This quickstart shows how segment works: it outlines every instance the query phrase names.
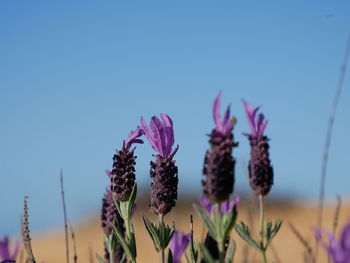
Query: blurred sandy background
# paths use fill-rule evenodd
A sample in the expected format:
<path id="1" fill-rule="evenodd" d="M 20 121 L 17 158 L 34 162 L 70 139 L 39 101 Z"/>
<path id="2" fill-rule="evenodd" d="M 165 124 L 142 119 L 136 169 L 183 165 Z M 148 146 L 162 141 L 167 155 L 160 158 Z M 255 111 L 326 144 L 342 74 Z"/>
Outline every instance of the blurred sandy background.
<path id="1" fill-rule="evenodd" d="M 273 242 L 273 249 L 276 253 L 269 251 L 268 256 L 269 262 L 289 263 L 304 262 L 303 260 L 305 249 L 296 237 L 291 231 L 288 223 L 294 224 L 310 244 L 314 247 L 314 240 L 311 228 L 316 224 L 317 209 L 315 205 L 310 204 L 269 202 L 267 205 L 266 218 L 274 220 L 281 217 L 284 221 L 284 225 Z M 99 219 L 96 215 L 75 226 L 75 230 L 77 246 L 78 262 L 91 262 L 89 258 L 89 246 L 93 252 L 93 262 L 98 262 L 95 258 L 95 253 L 103 254 L 103 238 Z M 55 231 L 51 233 L 33 234 L 33 247 L 38 262 L 44 261 L 47 263 L 60 263 L 65 262 L 65 245 L 63 231 Z M 138 253 L 138 262 L 147 263 L 151 263 L 158 262 L 158 257 L 153 248 L 151 241 L 144 228 L 141 218 L 143 213 L 155 220 L 155 217 L 148 212 L 147 207 L 144 205 L 139 207 L 134 219 L 137 237 Z M 170 215 L 166 217 L 167 223 L 175 220 L 178 228 L 183 231 L 189 231 L 189 214 L 195 212 L 191 207 L 190 202 L 179 204 Z M 236 262 L 260 262 L 260 256 L 242 242 L 234 231 L 232 235 L 238 242 L 236 257 Z M 238 222 L 242 220 L 248 223 L 256 225 L 258 209 L 256 202 L 250 200 L 243 202 L 239 209 L 239 213 Z M 325 210 L 325 216 L 324 225 L 326 229 L 332 230 L 335 208 L 335 202 L 332 204 L 328 204 Z M 339 220 L 338 233 L 345 221 L 350 219 L 350 204 L 348 200 L 342 204 Z M 197 239 L 204 236 L 204 230 L 197 217 L 195 217 L 195 236 Z M 318 262 L 327 262 L 322 250 L 322 258 Z M 255 218 L 253 222 L 252 215 Z"/>

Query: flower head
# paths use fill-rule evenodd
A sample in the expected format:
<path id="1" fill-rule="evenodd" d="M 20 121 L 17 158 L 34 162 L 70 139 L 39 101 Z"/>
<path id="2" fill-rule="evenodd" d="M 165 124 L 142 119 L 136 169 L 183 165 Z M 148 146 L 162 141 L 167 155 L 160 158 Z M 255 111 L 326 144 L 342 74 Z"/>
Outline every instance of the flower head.
<path id="1" fill-rule="evenodd" d="M 172 152 L 172 147 L 174 143 L 174 138 L 173 123 L 170 117 L 166 114 L 160 114 L 161 120 L 155 116 L 152 117 L 150 123 L 150 129 L 148 126 L 143 117 L 141 117 L 141 126 L 147 138 L 153 149 L 159 153 L 163 157 L 173 156 L 177 152 L 177 148 Z"/>
<path id="2" fill-rule="evenodd" d="M 131 130 L 131 131 L 128 136 L 128 137 L 124 142 L 124 144 L 123 144 L 126 149 L 129 150 L 132 144 L 135 143 L 143 144 L 144 143 L 143 140 L 139 139 L 138 138 L 142 136 L 144 134 L 142 129 L 141 129 L 137 126 L 136 130 L 134 131 Z"/>
<path id="3" fill-rule="evenodd" d="M 230 104 L 227 108 L 223 118 L 221 118 L 220 113 L 221 95 L 221 91 L 220 91 L 217 96 L 214 102 L 213 107 L 213 116 L 215 124 L 215 129 L 217 133 L 224 135 L 226 135 L 231 132 L 234 126 L 236 121 L 235 118 L 230 118 Z"/>
<path id="4" fill-rule="evenodd" d="M 232 199 L 229 199 L 221 203 L 221 212 L 224 213 L 231 213 L 233 207 L 237 206 L 240 204 L 240 200 L 239 196 L 237 196 Z M 215 211 L 215 207 L 204 195 L 200 197 L 200 202 L 201 204 L 206 210 L 209 215 L 213 212 Z"/>
<path id="5" fill-rule="evenodd" d="M 8 236 L 6 236 L 2 239 L 0 239 L 0 259 L 3 260 L 15 260 L 17 256 L 19 249 L 20 244 L 18 241 L 16 244 L 14 250 L 12 254 L 10 252 L 10 241 Z"/>
<path id="6" fill-rule="evenodd" d="M 318 229 L 314 229 L 316 238 L 322 245 L 323 246 L 334 263 L 350 263 L 350 220 L 343 228 L 338 240 L 337 241 L 333 234 L 327 231 L 322 230 Z M 329 242 L 325 242 L 323 238 L 323 234 L 324 235 L 328 238 Z"/>
<path id="7" fill-rule="evenodd" d="M 183 254 L 188 246 L 191 238 L 191 234 L 190 233 L 185 235 L 180 232 L 176 230 L 170 242 L 170 248 L 172 252 L 173 258 L 173 262 L 176 263 L 180 262 L 180 259 Z"/>
<path id="8" fill-rule="evenodd" d="M 258 116 L 257 113 L 261 106 L 254 108 L 254 106 L 243 100 L 244 105 L 248 122 L 249 125 L 251 130 L 251 134 L 245 133 L 243 135 L 257 137 L 262 137 L 265 129 L 268 123 L 263 114 L 261 112 Z"/>

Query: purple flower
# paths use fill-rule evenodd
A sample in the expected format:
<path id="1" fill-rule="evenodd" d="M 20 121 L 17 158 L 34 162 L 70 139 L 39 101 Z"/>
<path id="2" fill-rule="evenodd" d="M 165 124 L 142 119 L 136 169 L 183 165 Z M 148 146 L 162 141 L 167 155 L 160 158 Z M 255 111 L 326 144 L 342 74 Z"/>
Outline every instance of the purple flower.
<path id="1" fill-rule="evenodd" d="M 165 158 L 169 156 L 174 156 L 178 148 L 176 148 L 172 153 L 172 147 L 174 143 L 174 138 L 173 123 L 170 117 L 166 114 L 160 114 L 162 120 L 155 116 L 152 117 L 150 123 L 150 129 L 142 116 L 141 118 L 141 127 L 149 142 L 154 150 L 158 152 L 161 156 Z"/>
<path id="2" fill-rule="evenodd" d="M 221 212 L 227 214 L 231 212 L 234 206 L 238 206 L 240 202 L 240 200 L 239 196 L 237 196 L 232 199 L 227 200 L 221 203 Z M 212 204 L 204 195 L 200 197 L 200 202 L 201 204 L 206 210 L 209 215 L 214 211 L 215 211 L 215 204 Z"/>
<path id="3" fill-rule="evenodd" d="M 222 134 L 222 135 L 226 135 L 230 132 L 231 132 L 233 128 L 235 123 L 235 119 L 233 118 L 230 119 L 230 105 L 228 105 L 227 109 L 224 115 L 223 119 L 221 119 L 220 114 L 221 95 L 221 91 L 220 91 L 217 96 L 214 102 L 213 107 L 213 116 L 215 124 L 215 128 L 216 132 Z"/>
<path id="4" fill-rule="evenodd" d="M 18 242 L 16 243 L 15 248 L 12 254 L 10 252 L 10 241 L 8 236 L 5 236 L 4 239 L 0 240 L 0 259 L 3 260 L 15 260 L 17 256 L 19 249 L 20 243 Z"/>
<path id="5" fill-rule="evenodd" d="M 254 108 L 254 106 L 243 100 L 244 105 L 248 122 L 249 125 L 251 130 L 251 134 L 245 133 L 243 134 L 247 136 L 258 137 L 262 137 L 265 129 L 268 123 L 263 114 L 261 112 L 257 117 L 257 113 L 261 106 Z"/>
<path id="6" fill-rule="evenodd" d="M 129 150 L 132 144 L 135 143 L 143 144 L 143 140 L 139 139 L 137 139 L 143 135 L 143 130 L 141 129 L 137 126 L 136 130 L 129 133 L 128 137 L 124 142 L 124 144 L 123 144 L 126 149 Z"/>
<path id="7" fill-rule="evenodd" d="M 191 238 L 191 234 L 190 233 L 186 235 L 185 235 L 180 232 L 176 230 L 170 242 L 170 248 L 172 252 L 173 258 L 173 262 L 176 263 L 180 262 L 180 259 L 183 254 L 188 246 Z"/>
<path id="8" fill-rule="evenodd" d="M 333 234 L 327 231 L 322 230 L 318 229 L 314 229 L 316 238 L 321 244 L 323 246 L 334 263 L 350 263 L 350 220 L 343 228 L 338 241 L 336 239 Z M 323 238 L 323 234 L 327 237 L 329 241 L 327 243 Z"/>

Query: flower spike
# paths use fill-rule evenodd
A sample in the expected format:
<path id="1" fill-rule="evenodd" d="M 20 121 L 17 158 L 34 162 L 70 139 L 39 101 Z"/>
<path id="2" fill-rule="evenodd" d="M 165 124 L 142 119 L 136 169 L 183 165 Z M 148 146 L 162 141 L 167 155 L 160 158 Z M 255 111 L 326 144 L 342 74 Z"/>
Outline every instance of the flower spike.
<path id="1" fill-rule="evenodd" d="M 177 199 L 178 169 L 173 158 L 178 149 L 178 145 L 173 151 L 172 147 L 174 143 L 174 136 L 173 123 L 170 117 L 166 114 L 160 114 L 160 119 L 154 115 L 151 119 L 149 127 L 142 116 L 141 119 L 141 126 L 150 144 L 154 150 L 158 152 L 155 161 L 151 161 L 151 166 L 150 175 L 152 179 L 150 210 L 158 215 L 167 215 L 175 205 Z"/>
<path id="2" fill-rule="evenodd" d="M 270 161 L 269 154 L 269 139 L 264 134 L 264 132 L 268 122 L 265 118 L 263 114 L 256 115 L 260 107 L 255 107 L 243 100 L 245 110 L 249 127 L 250 125 L 251 134 L 247 133 L 242 133 L 247 136 L 250 143 L 251 150 L 250 153 L 249 171 L 250 185 L 256 195 L 260 195 L 265 196 L 269 193 L 273 184 L 273 168 Z"/>
<path id="3" fill-rule="evenodd" d="M 221 92 L 219 92 L 213 104 L 213 115 L 215 123 L 215 127 L 209 135 L 210 139 L 209 140 L 210 147 L 205 156 L 203 171 L 205 177 L 202 181 L 203 191 L 206 196 L 211 202 L 219 203 L 228 199 L 229 195 L 233 192 L 235 179 L 234 174 L 235 160 L 232 155 L 233 148 L 237 146 L 237 142 L 234 142 L 234 137 L 232 131 L 236 120 L 234 117 L 230 118 L 230 107 L 227 108 L 223 118 L 220 117 Z"/>

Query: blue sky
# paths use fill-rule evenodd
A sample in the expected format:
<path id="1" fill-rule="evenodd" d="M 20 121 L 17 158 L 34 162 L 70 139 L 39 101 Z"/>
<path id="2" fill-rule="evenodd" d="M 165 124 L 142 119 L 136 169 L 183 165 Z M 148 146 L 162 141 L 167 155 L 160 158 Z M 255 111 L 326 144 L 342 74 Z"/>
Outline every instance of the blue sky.
<path id="1" fill-rule="evenodd" d="M 128 132 L 138 124 L 141 115 L 147 118 L 160 113 L 168 113 L 174 120 L 176 142 L 181 146 L 176 158 L 180 171 L 180 198 L 191 189 L 200 191 L 201 169 L 205 150 L 208 146 L 206 134 L 213 128 L 211 109 L 213 100 L 220 89 L 223 93 L 223 106 L 231 103 L 233 114 L 239 119 L 234 133 L 241 146 L 234 151 L 237 159 L 236 191 L 249 191 L 244 168 L 249 156 L 248 141 L 240 134 L 248 129 L 241 100 L 243 98 L 256 105 L 263 105 L 262 110 L 270 121 L 266 133 L 271 139 L 271 156 L 275 171 L 275 183 L 271 196 L 287 195 L 299 199 L 317 199 L 321 163 L 327 120 L 346 40 L 350 30 L 349 1 L 156 1 L 0 1 L 0 150 L 1 206 L 6 215 L 1 217 L 0 234 L 18 232 L 18 219 L 24 195 L 29 195 L 31 220 L 34 230 L 45 229 L 60 223 L 62 215 L 59 192 L 59 169 L 64 168 L 68 212 L 74 220 L 98 209 L 103 192 L 108 182 L 103 170 L 110 167 L 114 150 L 119 147 Z M 350 176 L 348 167 L 350 143 L 348 139 L 350 106 L 350 82 L 347 76 L 336 119 L 327 180 L 327 197 L 332 198 L 337 194 L 349 197 Z M 147 192 L 149 186 L 148 167 L 152 152 L 150 145 L 138 146 L 137 180 Z"/>

